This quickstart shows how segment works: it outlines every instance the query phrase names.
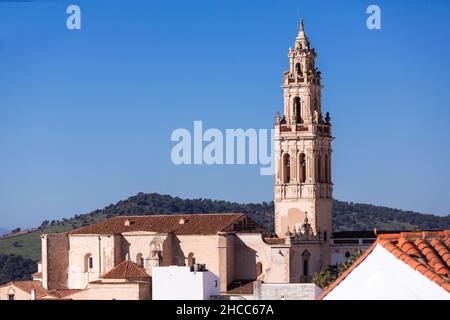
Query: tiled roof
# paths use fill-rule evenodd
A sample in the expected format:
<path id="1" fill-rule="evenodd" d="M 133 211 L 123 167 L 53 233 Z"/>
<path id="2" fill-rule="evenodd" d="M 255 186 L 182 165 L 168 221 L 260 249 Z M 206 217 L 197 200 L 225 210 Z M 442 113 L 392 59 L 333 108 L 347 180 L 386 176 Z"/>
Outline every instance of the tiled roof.
<path id="1" fill-rule="evenodd" d="M 65 298 L 75 293 L 77 293 L 84 290 L 76 289 L 56 289 L 54 290 L 48 291 L 48 295 L 54 296 L 55 297 L 59 299 Z"/>
<path id="2" fill-rule="evenodd" d="M 142 280 L 146 279 L 148 280 L 152 277 L 146 273 L 144 269 L 139 266 L 135 263 L 129 260 L 125 260 L 116 266 L 108 272 L 102 275 L 101 278 L 106 279 L 115 279 L 138 280 Z"/>
<path id="3" fill-rule="evenodd" d="M 226 293 L 230 295 L 249 295 L 253 294 L 254 287 L 253 284 L 254 280 L 235 280 L 237 281 L 233 281 L 228 287 Z"/>
<path id="4" fill-rule="evenodd" d="M 436 232 L 402 233 L 393 235 L 387 234 L 379 236 L 377 242 L 390 252 L 396 257 L 424 275 L 431 280 L 435 282 L 450 293 L 450 230 L 446 231 Z"/>
<path id="5" fill-rule="evenodd" d="M 123 216 L 117 217 L 74 230 L 69 234 L 116 234 L 135 231 L 147 231 L 165 233 L 173 233 L 181 235 L 192 234 L 206 235 L 213 234 L 222 231 L 232 231 L 228 229 L 233 229 L 233 224 L 240 221 L 248 221 L 248 228 L 254 230 L 263 230 L 250 219 L 246 218 L 245 214 L 223 213 L 220 214 L 200 214 L 168 215 Z"/>
<path id="6" fill-rule="evenodd" d="M 450 230 L 445 231 L 421 232 L 405 232 L 394 234 L 385 234 L 379 235 L 376 242 L 359 258 L 355 261 L 351 267 L 347 270 L 330 286 L 323 292 L 319 299 L 323 298 L 337 286 L 361 263 L 362 263 L 375 247 L 378 244 L 382 246 L 397 258 L 425 276 L 429 279 L 437 284 L 450 293 Z"/>
<path id="7" fill-rule="evenodd" d="M 39 281 L 33 280 L 29 280 L 31 281 L 15 281 L 8 284 L 6 285 L 12 285 L 21 290 L 29 294 L 31 294 L 32 289 L 36 290 L 36 298 L 38 298 L 47 294 L 47 290 L 42 287 L 42 283 Z"/>
<path id="8" fill-rule="evenodd" d="M 283 238 L 264 238 L 264 242 L 268 244 L 285 244 L 285 239 Z"/>
<path id="9" fill-rule="evenodd" d="M 42 287 L 41 281 L 33 280 L 29 281 L 13 281 L 3 286 L 11 285 L 25 292 L 31 296 L 31 291 L 34 289 L 36 292 L 36 299 L 62 299 L 73 294 L 83 290 L 67 289 L 47 290 Z"/>

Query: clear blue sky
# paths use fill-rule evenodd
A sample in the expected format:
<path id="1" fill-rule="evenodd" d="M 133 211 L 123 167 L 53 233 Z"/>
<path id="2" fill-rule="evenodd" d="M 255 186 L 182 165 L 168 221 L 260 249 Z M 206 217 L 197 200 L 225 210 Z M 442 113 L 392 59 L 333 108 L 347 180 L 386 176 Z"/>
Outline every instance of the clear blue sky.
<path id="1" fill-rule="evenodd" d="M 185 197 L 201 197 L 246 202 L 271 201 L 273 194 L 273 176 L 259 176 L 259 166 L 174 166 L 170 159 L 170 133 L 177 128 L 192 128 L 193 120 L 203 120 L 205 127 L 224 128 L 272 128 L 275 111 L 282 109 L 281 75 L 287 67 L 287 50 L 292 45 L 297 32 L 297 9 L 304 18 L 306 31 L 318 53 L 318 63 L 323 75 L 323 105 L 332 115 L 335 136 L 333 166 L 336 199 L 368 203 L 443 215 L 449 213 L 450 115 L 450 2 L 446 0 L 422 1 L 251 1 L 236 0 L 174 1 L 100 0 L 74 1 L 0 1 L 0 227 L 33 226 L 45 219 L 59 219 L 103 207 L 141 191 L 165 193 Z M 69 31 L 66 27 L 66 7 L 72 3 L 80 5 L 82 12 L 82 31 Z M 371 31 L 366 28 L 366 9 L 369 4 L 378 4 L 382 10 L 382 31 Z"/>

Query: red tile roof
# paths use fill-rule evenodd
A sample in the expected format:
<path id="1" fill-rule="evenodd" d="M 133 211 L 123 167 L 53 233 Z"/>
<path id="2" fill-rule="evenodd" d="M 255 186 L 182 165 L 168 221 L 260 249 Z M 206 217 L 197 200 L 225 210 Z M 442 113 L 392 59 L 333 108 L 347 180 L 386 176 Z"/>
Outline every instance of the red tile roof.
<path id="1" fill-rule="evenodd" d="M 31 291 L 34 289 L 36 292 L 36 299 L 40 300 L 43 299 L 62 299 L 73 294 L 83 290 L 73 289 L 67 289 L 47 290 L 42 287 L 41 281 L 31 280 L 29 281 L 14 281 L 9 283 L 3 286 L 7 286 L 11 285 L 18 289 L 22 290 L 31 296 Z"/>
<path id="2" fill-rule="evenodd" d="M 254 280 L 235 280 L 229 285 L 228 286 L 227 291 L 226 293 L 230 295 L 249 295 L 253 294 L 254 286 L 253 287 Z"/>
<path id="3" fill-rule="evenodd" d="M 243 230 L 247 228 L 250 230 L 265 230 L 249 219 L 244 214 L 226 213 L 219 214 L 200 214 L 168 215 L 123 216 L 117 217 L 108 220 L 102 221 L 70 232 L 70 234 L 116 234 L 135 231 L 147 231 L 163 233 L 173 233 L 181 235 L 194 234 L 208 235 L 223 231 L 231 231 L 237 228 Z"/>
<path id="4" fill-rule="evenodd" d="M 273 245 L 280 244 L 285 244 L 285 239 L 283 238 L 265 238 L 263 239 L 265 243 L 270 244 L 275 244 Z"/>
<path id="5" fill-rule="evenodd" d="M 108 272 L 102 275 L 101 278 L 106 279 L 116 279 L 137 280 L 148 280 L 152 277 L 145 272 L 145 270 L 132 261 L 126 260 L 116 266 Z"/>
<path id="6" fill-rule="evenodd" d="M 46 289 L 42 287 L 42 285 L 41 281 L 31 280 L 29 281 L 14 281 L 9 283 L 3 286 L 5 286 L 12 285 L 17 288 L 31 295 L 31 291 L 34 289 L 36 292 L 36 298 L 38 298 L 47 294 L 47 290 Z"/>
<path id="7" fill-rule="evenodd" d="M 382 246 L 397 258 L 424 275 L 450 293 L 450 230 L 445 231 L 427 232 L 405 232 L 394 234 L 385 234 L 379 235 L 376 242 L 347 270 L 330 286 L 323 292 L 319 299 L 322 299 L 338 285 L 370 254 L 377 244 Z"/>
<path id="8" fill-rule="evenodd" d="M 55 290 L 48 291 L 48 296 L 50 296 L 50 298 L 54 297 L 57 299 L 64 299 L 75 293 L 77 293 L 84 290 L 76 289 L 53 289 Z"/>

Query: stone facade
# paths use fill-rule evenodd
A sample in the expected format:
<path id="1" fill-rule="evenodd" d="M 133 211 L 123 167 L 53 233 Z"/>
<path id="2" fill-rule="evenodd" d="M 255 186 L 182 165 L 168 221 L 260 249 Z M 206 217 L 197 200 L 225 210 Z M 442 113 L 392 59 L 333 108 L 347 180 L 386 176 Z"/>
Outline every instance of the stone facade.
<path id="1" fill-rule="evenodd" d="M 274 139 L 276 163 L 275 192 L 275 231 L 279 237 L 301 233 L 302 224 L 306 221 L 310 226 L 308 238 L 302 237 L 302 245 L 317 262 L 310 267 L 310 271 L 317 272 L 327 266 L 330 262 L 329 236 L 332 231 L 332 197 L 331 164 L 332 142 L 330 117 L 328 113 L 323 118 L 321 100 L 321 73 L 315 66 L 316 52 L 311 47 L 304 30 L 302 20 L 299 33 L 295 41 L 294 49 L 290 48 L 288 53 L 289 63 L 289 70 L 284 73 L 283 91 L 284 101 L 284 113 L 282 118 L 277 112 L 275 120 L 275 135 Z M 303 276 L 309 276 L 309 271 Z"/>

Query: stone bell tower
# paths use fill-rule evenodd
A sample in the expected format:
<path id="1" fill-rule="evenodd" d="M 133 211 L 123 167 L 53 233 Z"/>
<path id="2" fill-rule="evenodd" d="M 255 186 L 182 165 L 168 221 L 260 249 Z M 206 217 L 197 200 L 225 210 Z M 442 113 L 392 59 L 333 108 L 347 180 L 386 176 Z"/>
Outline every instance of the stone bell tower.
<path id="1" fill-rule="evenodd" d="M 279 237 L 284 237 L 288 231 L 294 232 L 301 228 L 305 220 L 309 221 L 312 231 L 320 236 L 324 242 L 328 242 L 332 231 L 332 192 L 331 169 L 332 141 L 330 116 L 328 112 L 323 117 L 321 101 L 321 73 L 316 67 L 316 51 L 312 49 L 304 30 L 303 20 L 301 20 L 299 33 L 296 39 L 294 49 L 290 48 L 288 53 L 289 63 L 289 70 L 284 72 L 283 81 L 284 112 L 282 118 L 277 111 L 275 122 L 275 132 L 274 139 L 276 163 L 275 188 L 275 231 Z"/>

